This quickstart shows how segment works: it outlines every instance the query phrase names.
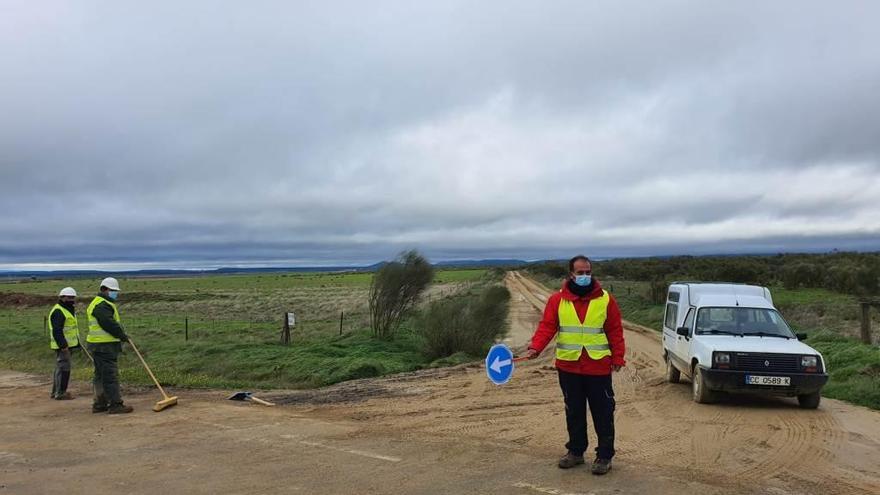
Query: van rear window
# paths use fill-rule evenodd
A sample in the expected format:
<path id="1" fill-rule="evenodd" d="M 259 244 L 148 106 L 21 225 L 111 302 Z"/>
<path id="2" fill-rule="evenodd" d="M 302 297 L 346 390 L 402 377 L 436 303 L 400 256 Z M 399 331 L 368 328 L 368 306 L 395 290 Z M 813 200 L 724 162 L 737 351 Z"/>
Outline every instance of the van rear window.
<path id="1" fill-rule="evenodd" d="M 680 299 L 680 293 L 675 291 L 670 291 L 668 295 L 668 300 L 672 302 L 678 302 Z"/>

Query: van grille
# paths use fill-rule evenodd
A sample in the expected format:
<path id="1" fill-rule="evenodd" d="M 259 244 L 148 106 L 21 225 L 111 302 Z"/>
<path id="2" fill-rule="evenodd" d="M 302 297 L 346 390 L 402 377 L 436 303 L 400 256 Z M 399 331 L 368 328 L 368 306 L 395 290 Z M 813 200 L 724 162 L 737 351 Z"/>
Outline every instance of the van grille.
<path id="1" fill-rule="evenodd" d="M 761 353 L 734 353 L 733 358 L 732 369 L 744 371 L 761 372 L 785 372 L 796 373 L 801 371 L 799 361 L 801 355 Z"/>

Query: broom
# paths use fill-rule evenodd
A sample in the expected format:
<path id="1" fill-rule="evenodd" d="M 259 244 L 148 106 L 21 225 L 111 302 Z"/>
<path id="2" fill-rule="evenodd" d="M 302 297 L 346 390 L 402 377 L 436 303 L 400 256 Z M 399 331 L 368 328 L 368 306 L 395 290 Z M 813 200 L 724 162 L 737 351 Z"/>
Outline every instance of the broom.
<path id="1" fill-rule="evenodd" d="M 169 397 L 153 374 L 146 362 L 138 350 L 133 341 L 129 338 L 129 343 L 142 363 L 144 367 L 162 394 L 164 399 L 159 401 L 152 407 L 155 412 L 163 411 L 162 410 L 175 405 L 178 403 L 178 396 Z"/>

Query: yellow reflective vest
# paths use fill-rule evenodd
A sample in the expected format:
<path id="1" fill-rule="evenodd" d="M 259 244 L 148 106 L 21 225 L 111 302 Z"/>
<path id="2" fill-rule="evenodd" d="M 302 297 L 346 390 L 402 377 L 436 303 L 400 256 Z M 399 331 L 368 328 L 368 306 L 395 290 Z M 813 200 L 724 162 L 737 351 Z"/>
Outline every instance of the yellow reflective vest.
<path id="1" fill-rule="evenodd" d="M 120 342 L 120 340 L 104 330 L 98 323 L 93 314 L 94 309 L 100 302 L 105 302 L 113 308 L 114 313 L 113 317 L 116 322 L 121 323 L 118 311 L 116 304 L 100 296 L 96 296 L 87 308 L 87 314 L 89 329 L 86 341 L 92 343 L 99 343 Z"/>
<path id="2" fill-rule="evenodd" d="M 603 290 L 601 296 L 590 301 L 584 321 L 580 322 L 574 303 L 564 298 L 560 300 L 558 312 L 559 327 L 556 340 L 556 358 L 563 361 L 578 361 L 584 349 L 592 360 L 598 360 L 611 355 L 610 345 L 603 328 L 607 315 L 607 310 L 610 298 L 608 292 Z"/>
<path id="3" fill-rule="evenodd" d="M 79 340 L 78 325 L 76 317 L 64 307 L 59 304 L 55 304 L 51 309 L 49 313 L 48 321 L 50 345 L 50 349 L 59 349 L 59 347 L 53 336 L 53 331 L 51 323 L 52 315 L 56 309 L 60 310 L 65 317 L 63 332 L 64 337 L 68 343 L 68 347 L 74 347 L 79 345 Z"/>

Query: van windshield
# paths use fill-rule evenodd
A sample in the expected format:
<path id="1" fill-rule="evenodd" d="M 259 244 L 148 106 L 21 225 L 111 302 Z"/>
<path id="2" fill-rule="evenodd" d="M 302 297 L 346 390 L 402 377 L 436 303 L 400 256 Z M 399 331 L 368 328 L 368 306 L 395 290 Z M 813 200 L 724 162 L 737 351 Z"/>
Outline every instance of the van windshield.
<path id="1" fill-rule="evenodd" d="M 695 334 L 723 334 L 771 336 L 790 338 L 796 338 L 790 328 L 776 310 L 762 308 L 727 307 L 705 307 L 699 309 L 695 329 Z"/>

